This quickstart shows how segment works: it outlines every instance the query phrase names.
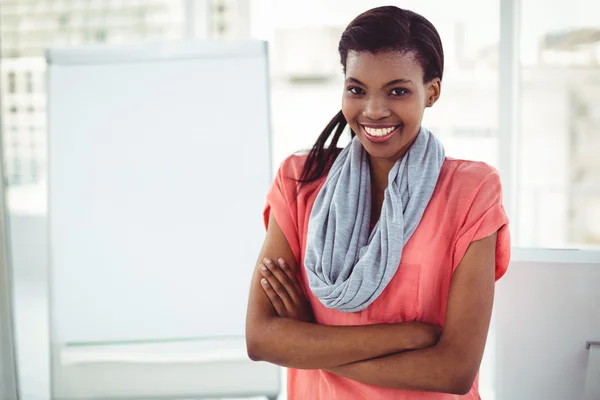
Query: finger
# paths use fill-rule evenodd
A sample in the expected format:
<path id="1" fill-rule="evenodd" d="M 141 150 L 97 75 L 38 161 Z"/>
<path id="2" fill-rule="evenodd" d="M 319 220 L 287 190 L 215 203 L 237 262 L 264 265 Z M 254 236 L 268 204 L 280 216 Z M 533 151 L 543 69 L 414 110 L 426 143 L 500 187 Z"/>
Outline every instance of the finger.
<path id="1" fill-rule="evenodd" d="M 266 278 L 261 278 L 261 285 L 268 298 L 275 309 L 277 314 L 281 317 L 287 317 L 286 309 L 284 305 L 279 297 L 268 282 Z"/>
<path id="2" fill-rule="evenodd" d="M 297 277 L 296 273 L 283 258 L 279 258 L 278 263 L 281 269 L 292 283 L 293 284 L 296 291 L 297 291 L 298 295 L 302 294 L 303 296 L 303 292 Z"/>
<path id="3" fill-rule="evenodd" d="M 294 297 L 294 301 L 299 301 L 305 298 L 304 293 L 301 286 L 295 271 L 282 257 L 277 262 L 281 268 L 281 269 L 292 283 L 294 286 L 295 293 Z M 298 304 L 300 303 L 295 303 Z"/>
<path id="4" fill-rule="evenodd" d="M 278 282 L 272 282 L 270 279 L 269 281 L 276 291 L 280 288 L 281 293 L 278 292 L 281 296 L 284 303 L 289 311 L 294 304 L 298 304 L 299 299 L 298 294 L 292 280 L 291 281 L 281 268 L 270 259 L 265 259 L 265 264 L 269 272 L 276 278 Z M 292 303 L 287 303 L 288 299 Z"/>
<path id="5" fill-rule="evenodd" d="M 275 292 L 280 298 L 287 310 L 292 310 L 296 303 L 292 300 L 288 291 L 280 279 L 280 275 L 284 275 L 277 267 L 273 268 L 274 264 L 267 259 L 265 259 L 265 264 L 260 265 L 260 271 L 263 277 L 266 278 L 269 284 Z M 287 280 L 287 276 L 285 279 Z"/>

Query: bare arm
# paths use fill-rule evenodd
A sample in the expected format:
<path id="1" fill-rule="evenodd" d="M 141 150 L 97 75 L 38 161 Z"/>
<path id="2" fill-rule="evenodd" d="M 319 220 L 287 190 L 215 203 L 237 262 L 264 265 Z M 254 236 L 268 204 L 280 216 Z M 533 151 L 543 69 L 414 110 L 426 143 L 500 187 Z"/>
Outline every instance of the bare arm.
<path id="1" fill-rule="evenodd" d="M 274 260 L 281 258 L 286 259 L 294 271 L 297 267 L 295 258 L 289 245 L 275 218 L 271 215 L 266 238 L 251 283 L 246 322 L 246 338 L 249 357 L 256 361 L 266 361 L 283 366 L 304 369 L 319 369 L 333 367 L 407 350 L 423 348 L 433 345 L 437 340 L 434 330 L 426 324 L 413 323 L 368 325 L 369 326 L 326 326 L 278 316 L 276 311 L 261 286 L 261 274 L 259 269 L 263 259 L 270 258 Z"/>
<path id="2" fill-rule="evenodd" d="M 440 340 L 435 346 L 425 349 L 402 353 L 328 369 L 332 373 L 365 383 L 383 387 L 411 390 L 465 394 L 470 390 L 480 365 L 485 345 L 493 303 L 495 276 L 495 259 L 496 233 L 488 237 L 472 243 L 453 276 L 448 301 L 446 320 Z"/>

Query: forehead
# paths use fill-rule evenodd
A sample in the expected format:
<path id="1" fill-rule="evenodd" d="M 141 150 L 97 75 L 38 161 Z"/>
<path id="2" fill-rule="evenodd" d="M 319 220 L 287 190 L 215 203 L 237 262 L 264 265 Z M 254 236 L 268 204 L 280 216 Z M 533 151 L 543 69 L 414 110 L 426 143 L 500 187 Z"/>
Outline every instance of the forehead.
<path id="1" fill-rule="evenodd" d="M 376 53 L 352 51 L 348 53 L 346 64 L 346 77 L 350 77 L 355 78 L 365 83 L 371 82 L 375 83 L 380 82 L 386 83 L 392 80 L 399 79 L 409 79 L 416 83 L 422 82 L 423 76 L 423 71 L 421 66 L 412 52 L 389 51 Z"/>

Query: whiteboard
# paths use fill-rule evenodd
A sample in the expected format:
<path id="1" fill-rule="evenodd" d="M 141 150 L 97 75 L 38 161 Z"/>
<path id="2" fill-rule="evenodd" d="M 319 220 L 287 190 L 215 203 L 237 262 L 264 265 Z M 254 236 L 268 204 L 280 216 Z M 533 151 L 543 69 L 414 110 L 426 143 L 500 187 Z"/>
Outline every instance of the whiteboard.
<path id="1" fill-rule="evenodd" d="M 269 94 L 266 43 L 257 41 L 227 42 L 204 42 L 157 44 L 128 47 L 96 47 L 48 51 L 49 155 L 49 210 L 51 333 L 55 342 L 71 343 L 115 342 L 234 336 L 243 336 L 248 291 L 251 275 L 265 235 L 261 216 L 272 177 L 269 120 Z"/>
<path id="2" fill-rule="evenodd" d="M 586 341 L 600 341 L 600 293 L 598 286 L 600 279 L 600 251 L 580 250 L 515 249 L 508 272 L 497 284 L 494 310 L 495 322 L 495 374 L 496 400 L 520 400 L 541 399 L 552 400 L 583 399 L 588 365 L 589 351 L 586 347 Z"/>

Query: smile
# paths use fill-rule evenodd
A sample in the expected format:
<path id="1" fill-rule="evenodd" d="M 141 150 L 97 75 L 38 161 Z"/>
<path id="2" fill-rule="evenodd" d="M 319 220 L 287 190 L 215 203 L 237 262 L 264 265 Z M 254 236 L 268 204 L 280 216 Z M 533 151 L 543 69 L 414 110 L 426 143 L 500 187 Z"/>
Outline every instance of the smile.
<path id="1" fill-rule="evenodd" d="M 359 124 L 368 140 L 378 143 L 384 142 L 388 140 L 397 132 L 400 125 L 392 126 L 383 126 L 379 127 L 367 126 Z"/>

